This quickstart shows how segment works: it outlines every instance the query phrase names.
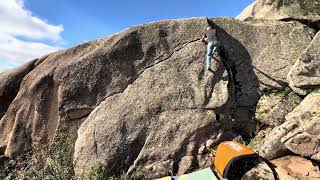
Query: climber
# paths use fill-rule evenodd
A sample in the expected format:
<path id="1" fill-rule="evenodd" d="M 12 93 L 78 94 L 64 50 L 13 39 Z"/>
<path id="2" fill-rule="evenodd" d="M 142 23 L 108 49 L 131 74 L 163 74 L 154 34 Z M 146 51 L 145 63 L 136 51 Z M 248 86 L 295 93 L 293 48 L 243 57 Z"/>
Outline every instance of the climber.
<path id="1" fill-rule="evenodd" d="M 205 35 L 202 37 L 201 41 L 207 44 L 206 64 L 206 69 L 209 70 L 211 65 L 211 61 L 213 57 L 215 52 L 219 47 L 220 43 L 217 36 L 217 30 L 213 27 L 209 25 L 207 28 Z"/>

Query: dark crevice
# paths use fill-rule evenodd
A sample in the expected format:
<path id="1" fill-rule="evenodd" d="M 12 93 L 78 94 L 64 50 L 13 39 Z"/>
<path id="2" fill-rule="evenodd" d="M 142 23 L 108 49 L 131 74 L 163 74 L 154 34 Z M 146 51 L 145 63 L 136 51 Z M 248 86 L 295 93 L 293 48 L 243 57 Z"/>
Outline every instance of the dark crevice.
<path id="1" fill-rule="evenodd" d="M 85 114 L 74 119 L 69 119 L 75 121 L 73 120 L 77 121 L 80 120 L 84 118 L 87 118 L 93 110 L 91 110 L 91 112 Z"/>
<path id="2" fill-rule="evenodd" d="M 93 149 L 97 159 L 98 157 L 98 147 L 96 139 L 96 127 L 94 127 L 93 138 L 93 144 L 94 148 L 93 146 L 94 149 Z"/>
<path id="3" fill-rule="evenodd" d="M 80 121 L 84 121 L 84 119 L 89 118 L 87 117 L 91 114 L 90 113 L 82 117 L 75 119 L 73 119 L 71 120 L 75 122 Z"/>
<path id="4" fill-rule="evenodd" d="M 3 155 L 4 155 L 6 148 L 6 146 L 2 146 L 4 147 L 0 147 L 0 156 Z"/>
<path id="5" fill-rule="evenodd" d="M 110 164 L 107 164 L 105 174 L 109 176 L 120 176 L 123 171 L 124 170 L 128 171 L 131 166 L 138 163 L 134 161 L 139 161 L 139 156 L 143 150 L 147 141 L 147 132 L 145 129 L 137 133 L 137 137 L 143 137 L 141 138 L 136 138 L 130 141 L 125 140 L 123 146 L 124 147 L 119 147 L 117 150 L 118 153 L 114 156 L 110 162 Z M 123 120 L 123 124 L 120 130 L 122 135 L 122 139 L 128 139 L 127 136 L 128 136 L 126 124 Z M 134 173 L 134 169 L 130 169 L 130 173 Z"/>
<path id="6" fill-rule="evenodd" d="M 81 119 L 85 117 L 89 116 L 89 115 L 93 110 L 93 108 L 81 108 L 77 109 L 72 109 L 67 111 L 68 116 L 70 120 L 76 120 Z"/>
<path id="7" fill-rule="evenodd" d="M 241 135 L 250 137 L 250 133 L 255 129 L 255 124 L 253 109 L 254 109 L 259 98 L 260 98 L 259 89 L 260 82 L 258 78 L 253 69 L 251 56 L 247 50 L 241 42 L 240 42 L 218 25 L 212 22 L 211 21 L 211 25 L 217 29 L 218 35 L 222 45 L 219 49 L 220 49 L 219 53 L 228 75 L 229 82 L 228 85 L 229 96 L 228 101 L 224 106 L 218 109 L 214 110 L 217 115 L 219 113 L 227 115 L 224 119 L 226 125 L 222 128 L 225 130 L 231 130 L 236 133 Z"/>
<path id="8" fill-rule="evenodd" d="M 136 172 L 138 164 L 143 160 L 141 159 L 143 155 L 145 148 L 147 145 L 149 141 L 150 135 L 144 139 L 144 143 L 142 147 L 138 147 L 138 149 L 140 149 L 136 155 L 136 157 L 131 158 L 135 160 L 133 162 L 132 164 L 127 170 L 126 176 L 129 177 Z"/>
<path id="9" fill-rule="evenodd" d="M 187 148 L 189 144 L 189 142 L 193 134 L 189 134 L 182 142 L 179 150 L 174 153 L 173 158 L 174 159 L 172 172 L 173 174 L 174 175 L 178 173 L 179 168 L 179 164 L 181 160 L 186 154 Z"/>

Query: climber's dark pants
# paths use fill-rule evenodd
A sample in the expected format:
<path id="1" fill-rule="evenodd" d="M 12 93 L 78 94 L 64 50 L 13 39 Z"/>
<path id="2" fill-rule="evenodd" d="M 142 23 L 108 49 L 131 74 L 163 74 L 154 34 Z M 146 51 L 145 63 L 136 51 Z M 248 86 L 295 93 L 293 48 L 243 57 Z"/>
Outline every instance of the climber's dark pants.
<path id="1" fill-rule="evenodd" d="M 217 41 L 212 41 L 214 42 L 208 42 L 207 47 L 206 62 L 206 69 L 209 70 L 211 65 L 212 58 L 215 52 L 219 46 L 221 44 Z"/>

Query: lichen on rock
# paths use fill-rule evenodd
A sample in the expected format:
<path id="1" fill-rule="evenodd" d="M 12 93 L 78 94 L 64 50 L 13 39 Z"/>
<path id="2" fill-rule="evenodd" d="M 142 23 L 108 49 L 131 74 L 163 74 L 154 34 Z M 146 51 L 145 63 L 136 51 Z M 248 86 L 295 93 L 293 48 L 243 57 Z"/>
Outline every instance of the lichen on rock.
<path id="1" fill-rule="evenodd" d="M 285 116 L 290 112 L 300 103 L 302 99 L 294 92 L 293 92 L 288 88 L 285 89 L 285 90 L 275 93 L 262 96 L 258 102 L 255 115 L 255 118 L 260 122 L 274 127 L 275 126 L 281 125 L 285 120 Z"/>

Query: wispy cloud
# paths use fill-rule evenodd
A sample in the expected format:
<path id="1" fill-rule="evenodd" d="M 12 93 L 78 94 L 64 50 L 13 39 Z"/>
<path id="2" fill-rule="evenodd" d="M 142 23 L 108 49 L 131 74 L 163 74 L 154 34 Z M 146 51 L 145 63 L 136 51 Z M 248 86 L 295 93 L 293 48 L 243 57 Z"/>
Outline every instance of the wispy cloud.
<path id="1" fill-rule="evenodd" d="M 0 73 L 6 70 L 16 67 L 16 65 L 9 62 L 5 60 L 0 59 Z"/>
<path id="2" fill-rule="evenodd" d="M 23 0 L 1 0 L 0 3 L 0 59 L 3 59 L 0 62 L 0 71 L 4 71 L 2 70 L 8 68 L 8 64 L 13 65 L 19 65 L 27 61 L 45 54 L 58 50 L 62 48 L 58 45 L 49 45 L 42 42 L 44 40 L 49 40 L 53 43 L 50 44 L 58 44 L 59 41 L 62 42 L 61 32 L 63 31 L 63 25 L 52 25 L 47 22 L 46 21 L 32 15 L 32 13 L 24 7 Z M 18 37 L 24 37 L 22 39 Z M 24 40 L 29 39 L 30 41 Z M 8 63 L 3 63 L 5 61 Z"/>

